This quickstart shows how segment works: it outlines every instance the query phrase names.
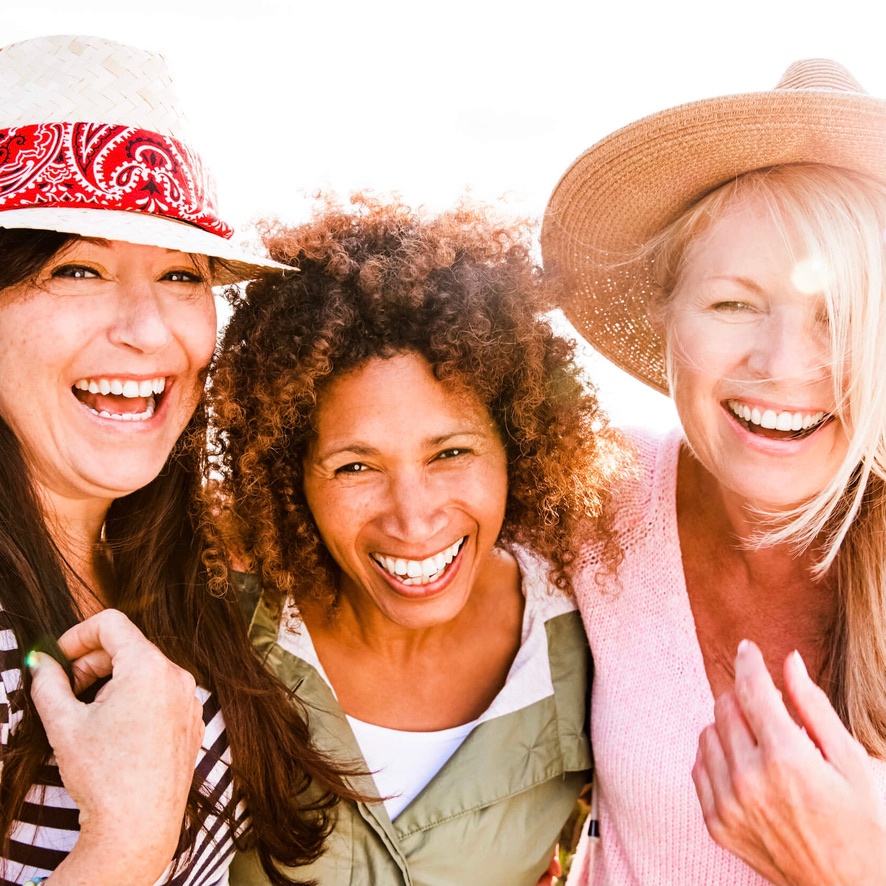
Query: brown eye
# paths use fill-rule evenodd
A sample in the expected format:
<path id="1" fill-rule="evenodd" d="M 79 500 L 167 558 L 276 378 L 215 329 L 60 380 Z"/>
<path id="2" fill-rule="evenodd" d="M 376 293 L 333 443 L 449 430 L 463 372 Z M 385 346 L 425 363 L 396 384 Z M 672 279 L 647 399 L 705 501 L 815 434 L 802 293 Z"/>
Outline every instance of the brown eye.
<path id="1" fill-rule="evenodd" d="M 439 460 L 448 460 L 467 454 L 470 450 L 463 448 L 456 448 L 455 447 L 445 450 L 438 454 L 436 458 Z"/>
<path id="2" fill-rule="evenodd" d="M 97 278 L 101 275 L 94 269 L 84 265 L 66 264 L 53 269 L 51 276 L 54 278 L 77 279 L 86 279 Z"/>
<path id="3" fill-rule="evenodd" d="M 196 272 L 181 270 L 175 270 L 167 273 L 163 278 L 169 282 L 182 283 L 203 283 L 203 277 Z"/>
<path id="4" fill-rule="evenodd" d="M 362 463 L 357 462 L 344 465 L 336 469 L 334 473 L 337 475 L 358 474 L 366 471 L 369 469 Z"/>

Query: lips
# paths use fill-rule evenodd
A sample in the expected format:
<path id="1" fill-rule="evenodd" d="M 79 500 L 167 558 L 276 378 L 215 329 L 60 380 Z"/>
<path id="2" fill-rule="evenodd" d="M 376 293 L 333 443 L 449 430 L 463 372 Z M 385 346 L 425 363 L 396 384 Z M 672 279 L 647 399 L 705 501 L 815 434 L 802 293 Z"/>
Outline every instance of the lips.
<path id="1" fill-rule="evenodd" d="M 90 412 L 103 418 L 121 421 L 144 421 L 152 417 L 166 388 L 166 377 L 136 380 L 131 378 L 103 377 L 81 378 L 72 387 L 73 394 Z"/>
<path id="2" fill-rule="evenodd" d="M 467 537 L 462 537 L 447 547 L 435 554 L 420 560 L 403 558 L 376 552 L 371 553 L 372 559 L 387 573 L 401 583 L 407 585 L 425 585 L 439 580 L 447 571 L 458 554 Z"/>
<path id="3" fill-rule="evenodd" d="M 810 436 L 830 421 L 834 417 L 830 413 L 820 410 L 787 410 L 761 409 L 736 399 L 729 399 L 725 404 L 731 413 L 741 425 L 752 433 L 771 439 L 796 440 Z"/>

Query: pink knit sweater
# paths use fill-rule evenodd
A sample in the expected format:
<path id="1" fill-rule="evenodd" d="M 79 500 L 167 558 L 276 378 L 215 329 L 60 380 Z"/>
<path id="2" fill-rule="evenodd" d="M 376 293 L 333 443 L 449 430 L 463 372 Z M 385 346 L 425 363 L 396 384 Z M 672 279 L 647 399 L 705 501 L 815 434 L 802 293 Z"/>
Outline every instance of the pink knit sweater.
<path id="1" fill-rule="evenodd" d="M 713 700 L 700 649 L 685 586 L 676 520 L 676 468 L 681 436 L 677 429 L 661 440 L 644 431 L 633 435 L 641 463 L 641 477 L 619 493 L 618 528 L 626 554 L 619 574 L 620 587 L 601 588 L 595 581 L 594 562 L 589 562 L 576 581 L 576 590 L 595 664 L 591 711 L 591 727 L 600 835 L 599 842 L 583 839 L 568 880 L 569 886 L 594 886 L 726 884 L 763 884 L 767 882 L 734 856 L 718 847 L 707 834 L 691 777 L 699 733 L 713 718 Z M 873 775 L 886 803 L 886 762 L 871 760 Z"/>

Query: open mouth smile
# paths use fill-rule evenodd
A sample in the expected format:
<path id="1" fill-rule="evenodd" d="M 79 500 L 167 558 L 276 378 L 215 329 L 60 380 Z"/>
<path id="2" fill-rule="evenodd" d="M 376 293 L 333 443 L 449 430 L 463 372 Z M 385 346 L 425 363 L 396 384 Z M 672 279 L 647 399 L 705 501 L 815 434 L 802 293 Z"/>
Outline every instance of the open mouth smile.
<path id="1" fill-rule="evenodd" d="M 370 553 L 371 558 L 387 573 L 402 584 L 419 586 L 428 584 L 439 580 L 448 570 L 461 549 L 466 537 L 462 537 L 445 549 L 430 557 L 420 560 L 416 560 L 394 557 L 379 553 Z"/>
<path id="2" fill-rule="evenodd" d="M 802 411 L 776 411 L 772 409 L 761 410 L 757 407 L 753 407 L 739 400 L 725 400 L 730 412 L 744 428 L 752 433 L 771 439 L 794 440 L 802 439 L 811 435 L 833 419 L 833 415 L 823 411 L 808 412 Z"/>
<path id="3" fill-rule="evenodd" d="M 140 380 L 105 377 L 81 378 L 72 387 L 73 394 L 84 407 L 97 416 L 120 421 L 144 421 L 152 417 L 166 388 L 166 381 L 165 377 Z"/>

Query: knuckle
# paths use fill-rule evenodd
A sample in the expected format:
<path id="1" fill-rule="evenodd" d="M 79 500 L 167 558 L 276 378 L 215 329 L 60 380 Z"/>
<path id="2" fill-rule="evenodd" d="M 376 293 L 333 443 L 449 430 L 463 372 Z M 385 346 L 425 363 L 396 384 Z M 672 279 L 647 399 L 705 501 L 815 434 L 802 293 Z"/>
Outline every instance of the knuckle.
<path id="1" fill-rule="evenodd" d="M 716 813 L 708 813 L 704 818 L 706 827 L 710 835 L 715 842 L 722 845 L 725 841 L 728 833 L 728 829 L 724 823 Z"/>
<path id="2" fill-rule="evenodd" d="M 734 827 L 743 819 L 743 806 L 736 792 L 725 794 L 721 792 L 714 797 L 714 805 L 716 812 L 716 819 L 720 828 L 724 831 Z"/>
<path id="3" fill-rule="evenodd" d="M 729 691 L 723 693 L 715 699 L 714 710 L 715 719 L 719 719 L 729 714 L 732 710 L 734 706 L 734 696 L 733 692 Z"/>
<path id="4" fill-rule="evenodd" d="M 107 608 L 96 614 L 95 618 L 100 619 L 103 623 L 112 627 L 125 627 L 133 624 L 130 620 L 124 613 L 117 609 Z"/>
<path id="5" fill-rule="evenodd" d="M 732 790 L 735 800 L 735 806 L 742 808 L 751 808 L 757 804 L 759 792 L 758 780 L 745 771 L 738 770 L 732 773 Z"/>
<path id="6" fill-rule="evenodd" d="M 771 750 L 762 758 L 763 773 L 766 781 L 776 787 L 783 785 L 793 780 L 797 772 L 796 757 L 782 748 L 776 748 Z"/>

